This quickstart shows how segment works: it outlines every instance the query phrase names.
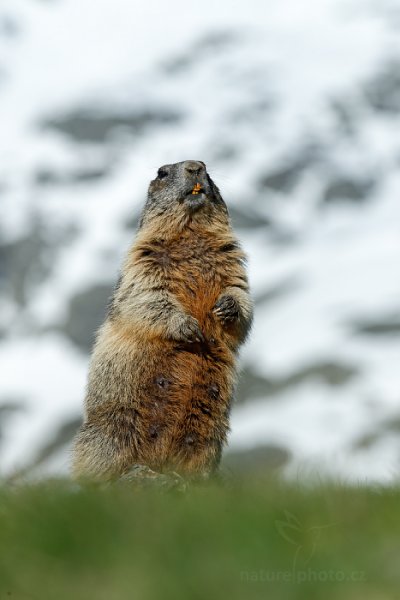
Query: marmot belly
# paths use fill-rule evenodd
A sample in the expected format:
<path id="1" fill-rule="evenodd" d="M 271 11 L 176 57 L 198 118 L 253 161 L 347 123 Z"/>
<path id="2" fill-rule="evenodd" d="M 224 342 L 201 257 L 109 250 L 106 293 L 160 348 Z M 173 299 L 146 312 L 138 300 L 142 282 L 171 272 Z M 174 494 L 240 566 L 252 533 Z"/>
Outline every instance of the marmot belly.
<path id="1" fill-rule="evenodd" d="M 90 376 L 88 393 L 91 397 L 92 414 L 88 414 L 90 421 L 96 420 L 103 415 L 111 434 L 115 426 L 120 437 L 121 422 L 113 423 L 113 408 L 123 406 L 125 411 L 131 411 L 131 419 L 126 421 L 131 430 L 126 432 L 126 452 L 131 454 L 132 461 L 145 464 L 159 471 L 174 469 L 183 472 L 199 471 L 204 465 L 196 463 L 205 457 L 201 447 L 214 448 L 216 462 L 229 430 L 229 413 L 235 378 L 235 357 L 220 334 L 217 339 L 216 326 L 208 325 L 206 343 L 185 344 L 155 337 L 148 339 L 139 335 L 137 330 L 131 333 L 120 325 L 107 323 L 100 335 L 93 357 L 94 366 Z M 104 382 L 104 386 L 99 384 L 100 379 Z"/>

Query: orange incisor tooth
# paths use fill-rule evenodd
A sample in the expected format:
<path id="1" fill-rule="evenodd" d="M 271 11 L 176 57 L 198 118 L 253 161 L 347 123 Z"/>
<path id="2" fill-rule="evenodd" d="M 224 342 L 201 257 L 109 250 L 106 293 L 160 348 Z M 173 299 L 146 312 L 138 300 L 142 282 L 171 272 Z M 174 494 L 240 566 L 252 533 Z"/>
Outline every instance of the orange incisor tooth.
<path id="1" fill-rule="evenodd" d="M 195 195 L 199 194 L 199 193 L 201 189 L 201 184 L 197 183 L 196 183 L 192 191 L 192 194 Z"/>

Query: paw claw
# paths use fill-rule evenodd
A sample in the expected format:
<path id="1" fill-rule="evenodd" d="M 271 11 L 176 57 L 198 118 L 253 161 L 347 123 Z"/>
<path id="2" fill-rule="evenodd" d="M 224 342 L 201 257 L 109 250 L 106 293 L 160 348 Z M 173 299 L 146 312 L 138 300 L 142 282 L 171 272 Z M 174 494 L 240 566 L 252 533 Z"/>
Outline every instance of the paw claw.
<path id="1" fill-rule="evenodd" d="M 188 316 L 181 325 L 179 333 L 178 338 L 179 339 L 187 343 L 192 343 L 197 342 L 199 343 L 204 342 L 204 337 L 200 329 L 200 326 L 198 322 L 194 317 Z"/>
<path id="2" fill-rule="evenodd" d="M 213 311 L 216 316 L 224 323 L 232 322 L 240 318 L 240 308 L 235 298 L 231 296 L 222 296 L 217 302 L 214 307 Z"/>

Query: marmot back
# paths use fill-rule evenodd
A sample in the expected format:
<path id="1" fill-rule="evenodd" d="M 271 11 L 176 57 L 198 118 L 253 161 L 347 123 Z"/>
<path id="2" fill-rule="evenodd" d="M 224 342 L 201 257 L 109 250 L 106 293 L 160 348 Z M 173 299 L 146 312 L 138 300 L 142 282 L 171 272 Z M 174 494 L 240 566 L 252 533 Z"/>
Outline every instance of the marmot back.
<path id="1" fill-rule="evenodd" d="M 75 477 L 102 480 L 116 478 L 128 472 L 134 465 L 141 464 L 161 472 L 173 470 L 184 475 L 206 475 L 217 469 L 229 429 L 229 414 L 235 386 L 237 353 L 248 333 L 252 318 L 252 306 L 245 267 L 245 256 L 233 233 L 225 203 L 202 162 L 187 161 L 161 167 L 151 183 L 136 238 L 127 256 L 111 302 L 107 319 L 99 331 L 92 355 L 85 406 L 85 420 L 76 438 L 73 457 L 73 473 Z"/>

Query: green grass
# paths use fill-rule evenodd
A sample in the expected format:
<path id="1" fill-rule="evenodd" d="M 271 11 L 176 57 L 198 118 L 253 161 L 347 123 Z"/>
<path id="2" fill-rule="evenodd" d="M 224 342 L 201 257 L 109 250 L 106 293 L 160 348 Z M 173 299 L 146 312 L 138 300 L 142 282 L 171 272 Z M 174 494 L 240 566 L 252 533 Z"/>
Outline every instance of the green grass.
<path id="1" fill-rule="evenodd" d="M 0 600 L 99 600 L 154 599 L 254 599 L 333 599 L 378 600 L 400 597 L 400 490 L 336 486 L 330 484 L 304 488 L 279 482 L 243 480 L 228 487 L 209 486 L 190 490 L 185 494 L 118 487 L 105 489 L 76 489 L 65 481 L 0 489 Z"/>

